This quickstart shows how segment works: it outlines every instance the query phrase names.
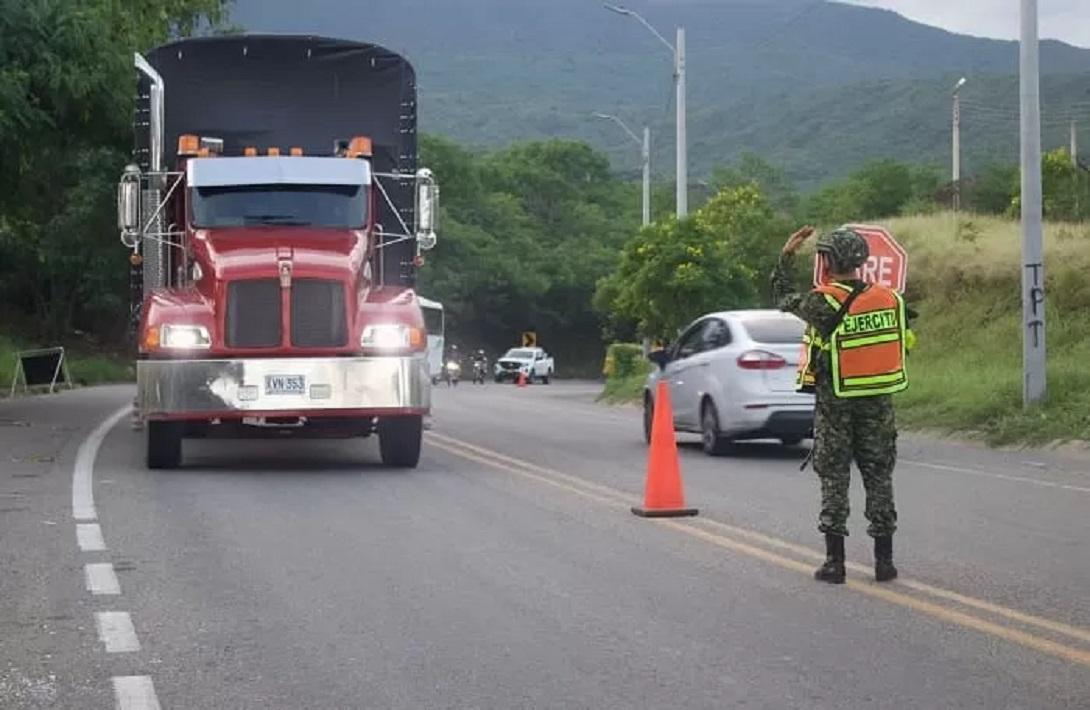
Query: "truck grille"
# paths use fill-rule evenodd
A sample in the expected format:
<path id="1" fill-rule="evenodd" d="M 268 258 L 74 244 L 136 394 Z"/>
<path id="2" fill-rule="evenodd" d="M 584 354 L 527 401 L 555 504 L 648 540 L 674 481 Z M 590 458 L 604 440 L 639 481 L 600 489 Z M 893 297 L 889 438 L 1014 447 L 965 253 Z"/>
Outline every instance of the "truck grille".
<path id="1" fill-rule="evenodd" d="M 279 282 L 275 279 L 236 280 L 229 284 L 226 323 L 226 342 L 229 347 L 244 348 L 271 348 L 281 344 L 281 299 Z"/>
<path id="2" fill-rule="evenodd" d="M 292 285 L 292 307 L 291 340 L 293 345 L 299 347 L 343 347 L 347 340 L 344 286 L 340 281 L 313 279 L 295 279 Z"/>

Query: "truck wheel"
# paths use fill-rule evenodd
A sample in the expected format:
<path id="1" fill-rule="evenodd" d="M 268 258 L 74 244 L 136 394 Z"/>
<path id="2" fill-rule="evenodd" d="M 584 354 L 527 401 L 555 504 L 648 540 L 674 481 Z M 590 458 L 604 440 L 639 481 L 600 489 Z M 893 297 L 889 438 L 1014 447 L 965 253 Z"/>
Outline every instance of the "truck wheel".
<path id="1" fill-rule="evenodd" d="M 184 424 L 177 422 L 151 421 L 146 424 L 146 464 L 148 468 L 153 470 L 174 469 L 181 465 L 182 457 L 182 436 Z"/>
<path id="2" fill-rule="evenodd" d="M 380 449 L 382 461 L 385 465 L 400 468 L 416 468 L 419 462 L 421 450 L 423 427 L 423 416 L 398 417 L 380 420 L 378 428 Z"/>
<path id="3" fill-rule="evenodd" d="M 541 379 L 542 384 L 546 385 L 550 384 L 551 372 L 549 372 L 543 377 Z"/>

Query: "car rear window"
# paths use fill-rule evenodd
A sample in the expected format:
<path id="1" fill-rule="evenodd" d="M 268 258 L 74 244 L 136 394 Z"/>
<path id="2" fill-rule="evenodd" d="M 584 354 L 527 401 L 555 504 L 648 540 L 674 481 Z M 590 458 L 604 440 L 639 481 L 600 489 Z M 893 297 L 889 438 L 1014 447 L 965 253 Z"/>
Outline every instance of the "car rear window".
<path id="1" fill-rule="evenodd" d="M 804 329 L 804 323 L 799 319 L 791 317 L 764 317 L 746 319 L 742 321 L 744 327 L 753 340 L 760 343 L 777 344 L 796 343 L 801 341 Z"/>

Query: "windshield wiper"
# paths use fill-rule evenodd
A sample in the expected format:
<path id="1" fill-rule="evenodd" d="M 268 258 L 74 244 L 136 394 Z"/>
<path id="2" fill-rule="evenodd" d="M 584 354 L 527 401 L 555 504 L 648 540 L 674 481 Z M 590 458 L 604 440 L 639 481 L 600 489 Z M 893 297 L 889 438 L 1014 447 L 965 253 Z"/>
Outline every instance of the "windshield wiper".
<path id="1" fill-rule="evenodd" d="M 272 214 L 246 214 L 243 218 L 247 224 L 271 224 L 293 226 L 302 226 L 309 223 L 297 219 L 294 215 Z"/>

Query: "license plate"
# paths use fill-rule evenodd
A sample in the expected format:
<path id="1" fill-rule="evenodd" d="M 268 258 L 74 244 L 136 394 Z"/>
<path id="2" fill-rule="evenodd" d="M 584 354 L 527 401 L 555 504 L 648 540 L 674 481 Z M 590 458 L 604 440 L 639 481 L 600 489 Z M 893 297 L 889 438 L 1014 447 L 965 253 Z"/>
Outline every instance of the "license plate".
<path id="1" fill-rule="evenodd" d="M 265 393 L 268 395 L 298 395 L 305 394 L 306 390 L 306 381 L 305 376 L 299 375 L 267 375 L 265 378 Z"/>

